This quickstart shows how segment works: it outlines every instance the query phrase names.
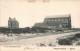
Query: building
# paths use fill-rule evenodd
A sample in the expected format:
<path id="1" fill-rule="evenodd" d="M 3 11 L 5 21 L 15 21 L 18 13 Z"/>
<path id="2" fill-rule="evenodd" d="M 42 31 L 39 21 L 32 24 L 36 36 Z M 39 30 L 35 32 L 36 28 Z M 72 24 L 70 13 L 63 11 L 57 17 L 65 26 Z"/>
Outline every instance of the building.
<path id="1" fill-rule="evenodd" d="M 13 29 L 19 28 L 19 23 L 14 17 L 13 19 L 9 17 L 8 24 L 8 28 Z"/>
<path id="2" fill-rule="evenodd" d="M 40 27 L 53 29 L 71 29 L 71 15 L 70 14 L 68 15 L 60 15 L 50 16 L 46 16 L 44 19 L 43 23 L 37 23 L 32 27 Z"/>

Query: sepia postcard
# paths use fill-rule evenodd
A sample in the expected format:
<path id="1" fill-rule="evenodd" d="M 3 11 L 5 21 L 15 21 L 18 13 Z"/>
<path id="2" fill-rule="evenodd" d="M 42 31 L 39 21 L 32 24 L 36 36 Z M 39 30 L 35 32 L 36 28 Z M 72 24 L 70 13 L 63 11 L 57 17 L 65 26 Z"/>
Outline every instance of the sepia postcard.
<path id="1" fill-rule="evenodd" d="M 0 51 L 79 51 L 80 49 L 80 0 L 0 0 Z"/>

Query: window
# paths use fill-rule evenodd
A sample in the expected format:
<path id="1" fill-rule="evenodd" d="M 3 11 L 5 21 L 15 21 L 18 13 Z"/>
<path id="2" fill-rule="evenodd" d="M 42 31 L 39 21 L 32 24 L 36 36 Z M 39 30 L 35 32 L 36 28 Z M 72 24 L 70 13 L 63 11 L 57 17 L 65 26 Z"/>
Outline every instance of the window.
<path id="1" fill-rule="evenodd" d="M 68 19 L 65 19 L 65 21 L 68 21 Z"/>
<path id="2" fill-rule="evenodd" d="M 65 19 L 61 19 L 62 23 L 64 20 Z"/>
<path id="3" fill-rule="evenodd" d="M 60 22 L 60 19 L 57 20 Z"/>
<path id="4" fill-rule="evenodd" d="M 55 19 L 55 23 L 57 20 L 58 19 Z"/>
<path id="5" fill-rule="evenodd" d="M 54 22 L 55 20 L 56 19 L 51 20 Z"/>

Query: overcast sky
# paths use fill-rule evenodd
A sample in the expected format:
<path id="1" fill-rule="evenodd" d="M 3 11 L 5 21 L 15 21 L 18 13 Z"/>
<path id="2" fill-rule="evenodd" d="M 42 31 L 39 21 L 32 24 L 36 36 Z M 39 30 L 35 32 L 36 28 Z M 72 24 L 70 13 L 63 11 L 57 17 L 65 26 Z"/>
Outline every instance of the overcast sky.
<path id="1" fill-rule="evenodd" d="M 51 0 L 51 2 L 47 2 L 45 3 L 41 1 L 37 1 L 33 3 L 30 3 L 26 0 L 11 0 L 7 1 L 9 0 L 5 1 L 7 0 L 2 0 L 1 3 L 1 26 L 8 26 L 8 21 L 9 17 L 14 18 L 15 17 L 19 22 L 19 27 L 23 27 L 32 26 L 36 23 L 38 22 L 42 22 L 46 16 L 54 15 L 58 15 L 71 14 L 72 24 L 72 26 L 79 28 L 78 27 L 80 28 L 80 2 L 78 1 L 53 1 Z"/>

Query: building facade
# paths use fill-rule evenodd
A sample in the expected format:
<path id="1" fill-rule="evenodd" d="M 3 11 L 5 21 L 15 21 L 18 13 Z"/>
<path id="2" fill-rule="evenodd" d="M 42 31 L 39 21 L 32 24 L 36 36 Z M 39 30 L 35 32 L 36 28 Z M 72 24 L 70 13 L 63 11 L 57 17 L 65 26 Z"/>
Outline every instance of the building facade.
<path id="1" fill-rule="evenodd" d="M 36 27 L 40 27 L 53 29 L 71 29 L 71 15 L 57 15 L 55 16 L 49 16 L 45 17 L 44 21 L 42 22 L 44 23 L 37 23 L 33 26 Z"/>
<path id="2" fill-rule="evenodd" d="M 8 28 L 12 29 L 16 29 L 19 28 L 19 23 L 14 17 L 13 19 L 9 17 L 8 24 Z"/>

